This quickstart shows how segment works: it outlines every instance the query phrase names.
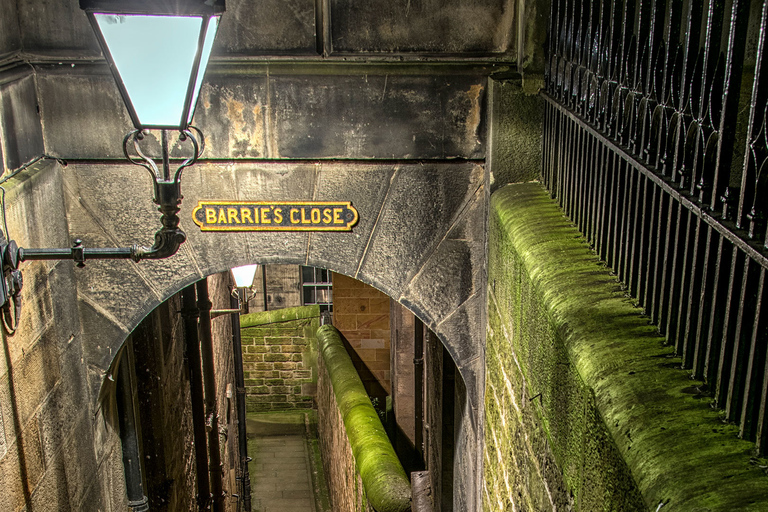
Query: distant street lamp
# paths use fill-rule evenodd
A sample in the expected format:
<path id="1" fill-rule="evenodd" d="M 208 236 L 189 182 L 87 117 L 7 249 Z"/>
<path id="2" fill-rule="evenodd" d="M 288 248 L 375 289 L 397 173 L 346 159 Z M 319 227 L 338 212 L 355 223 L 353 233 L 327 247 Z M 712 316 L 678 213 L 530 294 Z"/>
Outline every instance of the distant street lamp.
<path id="1" fill-rule="evenodd" d="M 9 333 L 15 331 L 20 313 L 20 293 L 23 279 L 17 265 L 22 261 L 73 259 L 81 268 L 87 259 L 159 259 L 174 255 L 187 236 L 179 227 L 178 213 L 182 199 L 180 182 L 183 169 L 195 163 L 204 151 L 204 136 L 197 128 L 190 126 L 221 15 L 225 10 L 225 0 L 80 0 L 80 7 L 86 12 L 112 72 L 135 128 L 124 137 L 123 147 L 126 158 L 132 163 L 146 168 L 152 176 L 154 187 L 154 200 L 163 216 L 152 247 L 85 248 L 80 240 L 76 240 L 72 248 L 36 249 L 20 248 L 4 234 L 0 243 L 0 255 L 4 278 L 0 284 L 0 305 L 3 309 L 3 322 Z M 172 172 L 170 165 L 168 131 L 179 131 L 178 140 L 191 144 L 192 154 Z M 162 154 L 156 161 L 141 149 L 140 144 L 149 129 L 161 129 Z"/>
<path id="2" fill-rule="evenodd" d="M 211 318 L 227 314 L 234 314 L 232 313 L 243 314 L 248 313 L 248 301 L 253 298 L 254 294 L 248 293 L 253 283 L 258 264 L 251 264 L 242 266 L 235 267 L 230 270 L 235 281 L 236 288 L 232 290 L 232 296 L 238 300 L 238 309 L 231 309 L 211 310 Z"/>

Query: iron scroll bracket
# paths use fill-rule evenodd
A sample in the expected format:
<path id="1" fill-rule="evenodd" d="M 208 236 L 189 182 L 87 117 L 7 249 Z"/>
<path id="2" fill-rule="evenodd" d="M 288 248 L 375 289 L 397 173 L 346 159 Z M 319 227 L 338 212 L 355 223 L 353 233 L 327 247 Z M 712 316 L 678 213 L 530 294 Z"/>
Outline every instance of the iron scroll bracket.
<path id="1" fill-rule="evenodd" d="M 123 142 L 124 154 L 130 163 L 141 166 L 148 170 L 153 179 L 154 201 L 161 215 L 161 228 L 156 232 L 153 245 L 149 247 L 134 245 L 127 247 L 105 248 L 86 248 L 80 239 L 75 240 L 71 248 L 22 248 L 0 231 L 0 263 L 2 267 L 3 278 L 0 282 L 0 306 L 3 323 L 7 332 L 13 335 L 18 325 L 21 309 L 21 291 L 23 284 L 19 266 L 21 262 L 40 260 L 73 260 L 79 268 L 84 267 L 87 260 L 119 259 L 130 259 L 136 262 L 147 259 L 163 259 L 174 255 L 186 240 L 186 234 L 179 226 L 179 212 L 182 199 L 180 183 L 183 170 L 197 162 L 204 150 L 204 137 L 200 130 L 191 126 L 179 133 L 178 142 L 189 142 L 192 148 L 192 156 L 186 158 L 172 173 L 170 162 L 170 147 L 167 129 L 163 130 L 161 139 L 162 153 L 160 158 L 151 158 L 140 146 L 147 132 L 135 129 L 127 134 Z"/>

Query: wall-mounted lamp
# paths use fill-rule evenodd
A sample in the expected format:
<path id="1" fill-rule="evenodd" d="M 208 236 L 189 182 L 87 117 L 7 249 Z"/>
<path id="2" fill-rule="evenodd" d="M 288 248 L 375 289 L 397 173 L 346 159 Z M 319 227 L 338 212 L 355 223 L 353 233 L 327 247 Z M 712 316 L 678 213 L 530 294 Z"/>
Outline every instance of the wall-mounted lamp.
<path id="1" fill-rule="evenodd" d="M 183 169 L 195 163 L 204 151 L 204 138 L 199 129 L 190 126 L 221 15 L 225 10 L 225 0 L 80 0 L 80 6 L 86 13 L 92 25 L 135 127 L 123 140 L 125 157 L 132 163 L 146 168 L 152 177 L 154 186 L 154 201 L 162 215 L 160 228 L 151 247 L 136 246 L 119 248 L 85 248 L 80 240 L 76 240 L 72 248 L 39 249 L 19 248 L 13 240 L 6 240 L 7 232 L 0 241 L 0 256 L 4 278 L 0 284 L 0 306 L 3 310 L 3 322 L 9 333 L 14 331 L 19 320 L 22 279 L 18 266 L 21 261 L 73 259 L 81 268 L 87 259 L 159 259 L 174 255 L 187 236 L 179 227 L 178 213 L 182 199 L 180 182 Z M 178 140 L 190 143 L 191 155 L 172 171 L 169 154 L 169 131 L 178 131 Z M 156 160 L 142 151 L 140 144 L 150 129 L 161 129 L 162 154 Z"/>
<path id="2" fill-rule="evenodd" d="M 255 275 L 259 265 L 255 264 L 251 264 L 243 266 L 231 268 L 231 272 L 235 282 L 236 288 L 232 290 L 232 296 L 238 299 L 238 309 L 233 309 L 211 310 L 211 318 L 227 314 L 232 314 L 236 313 L 241 314 L 247 313 L 247 304 L 255 295 L 250 289 L 253 283 Z"/>

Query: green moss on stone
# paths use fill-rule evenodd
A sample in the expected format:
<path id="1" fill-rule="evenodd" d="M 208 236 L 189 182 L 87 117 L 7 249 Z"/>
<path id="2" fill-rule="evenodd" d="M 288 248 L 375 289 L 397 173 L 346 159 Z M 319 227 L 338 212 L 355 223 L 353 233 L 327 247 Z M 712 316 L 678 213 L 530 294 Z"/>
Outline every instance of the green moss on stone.
<path id="1" fill-rule="evenodd" d="M 320 349 L 343 420 L 345 428 L 362 481 L 367 499 L 377 512 L 403 512 L 410 511 L 411 490 L 407 476 L 392 446 L 354 366 L 341 340 L 339 332 L 333 326 L 327 325 L 319 328 L 317 334 Z"/>
<path id="2" fill-rule="evenodd" d="M 316 305 L 312 306 L 303 306 L 252 313 L 241 315 L 240 320 L 242 329 L 270 324 L 285 322 L 302 319 L 308 319 L 320 316 L 319 306 Z"/>
<path id="3" fill-rule="evenodd" d="M 486 461 L 500 456 L 493 450 L 505 442 L 505 437 L 524 434 L 533 450 L 550 449 L 566 487 L 562 494 L 571 493 L 580 510 L 655 510 L 661 502 L 664 510 L 707 511 L 768 510 L 768 477 L 751 458 L 753 444 L 738 438 L 738 427 L 724 424 L 703 396 L 691 392 L 699 383 L 692 381 L 657 330 L 623 292 L 616 281 L 540 185 L 534 183 L 505 186 L 492 196 L 489 241 L 489 306 L 486 411 Z M 522 386 L 523 400 L 515 411 L 501 398 L 508 398 L 507 386 Z M 487 488 L 495 488 L 497 476 L 486 472 Z M 556 481 L 552 467 L 541 463 L 541 471 Z M 543 432 L 546 439 L 542 443 L 535 431 Z"/>

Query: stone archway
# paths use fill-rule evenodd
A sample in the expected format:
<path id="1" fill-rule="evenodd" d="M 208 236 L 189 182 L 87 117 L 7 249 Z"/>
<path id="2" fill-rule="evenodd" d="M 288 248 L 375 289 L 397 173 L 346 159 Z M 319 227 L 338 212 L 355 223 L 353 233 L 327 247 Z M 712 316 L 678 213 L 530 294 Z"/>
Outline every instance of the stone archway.
<path id="1" fill-rule="evenodd" d="M 479 483 L 483 377 L 486 185 L 485 168 L 477 163 L 365 163 L 353 166 L 331 162 L 257 163 L 201 163 L 185 172 L 182 189 L 185 197 L 180 216 L 189 238 L 177 255 L 167 260 L 136 263 L 128 261 L 91 261 L 84 271 L 74 271 L 93 406 L 109 366 L 129 332 L 152 310 L 183 287 L 203 277 L 249 262 L 302 264 L 323 267 L 372 285 L 410 309 L 439 336 L 457 365 L 468 391 L 463 426 L 457 438 L 457 468 L 463 468 L 456 484 L 458 503 L 474 502 Z M 68 165 L 62 177 L 70 234 L 83 239 L 87 246 L 148 244 L 159 220 L 148 199 L 151 195 L 149 180 L 132 166 L 89 164 Z M 360 221 L 351 233 L 201 233 L 191 220 L 191 210 L 201 200 L 351 200 L 360 214 Z M 107 203 L 98 199 L 104 197 L 118 198 Z"/>

